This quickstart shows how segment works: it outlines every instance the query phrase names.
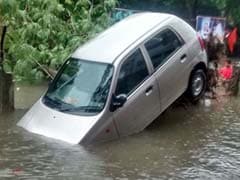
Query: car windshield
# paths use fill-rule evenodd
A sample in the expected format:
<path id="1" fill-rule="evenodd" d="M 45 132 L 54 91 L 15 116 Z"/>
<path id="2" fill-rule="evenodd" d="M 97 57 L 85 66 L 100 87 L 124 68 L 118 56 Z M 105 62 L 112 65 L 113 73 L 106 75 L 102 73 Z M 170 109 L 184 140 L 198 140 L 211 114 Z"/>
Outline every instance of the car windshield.
<path id="1" fill-rule="evenodd" d="M 113 66 L 109 64 L 88 61 L 70 58 L 65 64 L 59 72 L 54 80 L 51 84 L 46 94 L 43 98 L 43 102 L 48 106 L 57 110 L 68 113 L 75 114 L 95 114 L 101 112 L 105 105 L 110 87 L 113 71 Z"/>

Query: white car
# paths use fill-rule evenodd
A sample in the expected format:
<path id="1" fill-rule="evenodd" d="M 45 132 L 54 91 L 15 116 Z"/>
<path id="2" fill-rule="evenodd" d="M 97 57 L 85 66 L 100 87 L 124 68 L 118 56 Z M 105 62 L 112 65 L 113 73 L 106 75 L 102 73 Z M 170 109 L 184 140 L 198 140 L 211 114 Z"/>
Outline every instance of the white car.
<path id="1" fill-rule="evenodd" d="M 85 144 L 99 142 L 114 139 L 142 131 L 146 127 L 180 96 L 185 92 L 194 100 L 199 99 L 204 92 L 206 85 L 206 78 L 207 58 L 203 43 L 193 28 L 181 19 L 173 15 L 158 13 L 139 13 L 131 16 L 114 25 L 84 45 L 78 48 L 64 64 L 49 87 L 48 91 L 41 97 L 18 123 L 18 125 L 31 132 L 45 136 L 61 140 L 74 144 Z"/>

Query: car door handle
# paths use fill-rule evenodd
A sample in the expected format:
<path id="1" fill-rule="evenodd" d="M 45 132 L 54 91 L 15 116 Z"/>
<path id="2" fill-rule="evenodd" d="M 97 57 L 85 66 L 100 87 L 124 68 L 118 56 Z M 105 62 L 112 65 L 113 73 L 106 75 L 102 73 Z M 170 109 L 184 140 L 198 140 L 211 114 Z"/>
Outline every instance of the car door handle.
<path id="1" fill-rule="evenodd" d="M 184 63 L 186 61 L 187 57 L 187 55 L 185 54 L 181 56 L 180 61 L 182 63 Z"/>
<path id="2" fill-rule="evenodd" d="M 152 93 L 153 89 L 153 86 L 149 86 L 145 91 L 146 96 L 148 96 Z"/>

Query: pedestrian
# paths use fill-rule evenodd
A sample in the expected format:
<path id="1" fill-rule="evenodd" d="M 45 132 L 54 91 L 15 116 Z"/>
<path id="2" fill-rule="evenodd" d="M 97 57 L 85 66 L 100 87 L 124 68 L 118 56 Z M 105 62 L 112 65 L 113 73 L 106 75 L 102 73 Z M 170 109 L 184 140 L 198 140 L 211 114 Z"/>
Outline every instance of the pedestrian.
<path id="1" fill-rule="evenodd" d="M 217 69 L 218 65 L 216 61 L 215 62 L 211 62 L 209 65 L 209 67 L 207 73 L 208 81 L 207 86 L 207 90 L 210 94 L 208 95 L 212 98 L 217 98 L 216 93 L 217 84 L 218 80 L 218 71 Z M 210 95 L 211 93 L 211 97 Z"/>
<path id="2" fill-rule="evenodd" d="M 232 64 L 230 60 L 226 59 L 224 63 L 224 66 L 219 69 L 219 72 L 218 70 L 221 85 L 224 87 L 225 91 L 225 93 L 228 93 L 229 91 L 230 86 L 230 82 L 232 78 L 233 72 L 233 68 Z"/>

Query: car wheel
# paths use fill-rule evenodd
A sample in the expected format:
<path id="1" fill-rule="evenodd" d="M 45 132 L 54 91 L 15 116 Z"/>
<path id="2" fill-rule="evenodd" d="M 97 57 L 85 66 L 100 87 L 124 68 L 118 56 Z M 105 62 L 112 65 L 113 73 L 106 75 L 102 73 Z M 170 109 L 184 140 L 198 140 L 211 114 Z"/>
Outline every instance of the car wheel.
<path id="1" fill-rule="evenodd" d="M 188 88 L 187 93 L 191 101 L 194 102 L 198 101 L 204 94 L 206 89 L 206 73 L 201 69 L 196 69 L 198 70 L 194 70 L 191 75 Z"/>

